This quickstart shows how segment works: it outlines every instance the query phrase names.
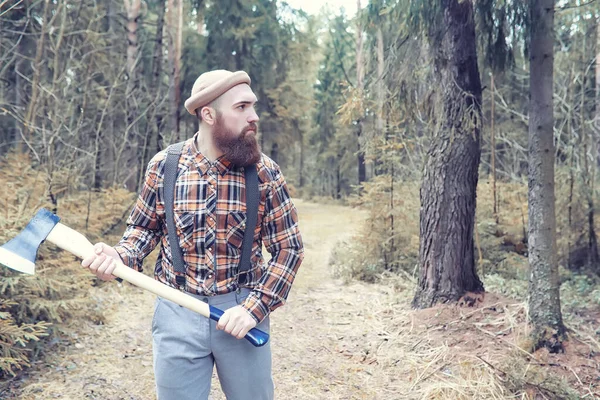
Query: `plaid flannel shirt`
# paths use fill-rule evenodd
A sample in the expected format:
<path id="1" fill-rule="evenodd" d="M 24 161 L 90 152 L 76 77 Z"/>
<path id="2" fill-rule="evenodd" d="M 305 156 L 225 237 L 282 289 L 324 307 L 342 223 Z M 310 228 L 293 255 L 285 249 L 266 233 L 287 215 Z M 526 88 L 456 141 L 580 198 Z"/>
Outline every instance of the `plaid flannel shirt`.
<path id="1" fill-rule="evenodd" d="M 176 229 L 186 268 L 186 285 L 180 288 L 191 293 L 209 296 L 231 292 L 238 288 L 238 269 L 246 220 L 245 183 L 243 169 L 235 167 L 223 156 L 212 163 L 195 148 L 195 137 L 185 142 L 179 162 L 174 205 Z M 259 324 L 273 310 L 284 304 L 304 254 L 302 240 L 298 228 L 297 213 L 288 192 L 284 178 L 277 164 L 263 154 L 257 166 L 260 196 L 257 225 L 255 229 L 250 271 L 246 275 L 245 287 L 253 289 L 243 306 Z M 122 238 L 115 248 L 126 265 L 141 271 L 143 259 L 161 242 L 161 249 L 155 268 L 155 279 L 178 289 L 169 243 L 165 219 L 163 177 L 167 150 L 160 152 L 149 162 L 144 183 L 136 203 L 127 221 L 128 226 Z M 262 253 L 263 243 L 272 257 L 267 266 Z"/>

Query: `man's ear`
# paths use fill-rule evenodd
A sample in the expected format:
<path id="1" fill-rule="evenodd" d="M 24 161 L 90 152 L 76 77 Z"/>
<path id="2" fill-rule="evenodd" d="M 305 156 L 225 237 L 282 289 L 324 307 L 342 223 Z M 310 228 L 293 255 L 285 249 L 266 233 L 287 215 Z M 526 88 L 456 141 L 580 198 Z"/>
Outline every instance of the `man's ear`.
<path id="1" fill-rule="evenodd" d="M 200 113 L 201 120 L 212 126 L 216 121 L 216 111 L 215 109 L 211 107 L 206 106 L 201 108 Z"/>

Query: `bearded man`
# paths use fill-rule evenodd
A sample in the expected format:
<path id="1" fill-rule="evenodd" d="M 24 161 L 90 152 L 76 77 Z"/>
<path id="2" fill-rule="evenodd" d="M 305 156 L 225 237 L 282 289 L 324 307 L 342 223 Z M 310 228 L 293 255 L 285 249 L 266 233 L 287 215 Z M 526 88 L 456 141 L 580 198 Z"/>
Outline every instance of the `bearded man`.
<path id="1" fill-rule="evenodd" d="M 174 268 L 165 217 L 164 184 L 166 149 L 155 155 L 149 163 L 139 197 L 127 221 L 128 226 L 120 242 L 113 247 L 100 243 L 95 245 L 95 256 L 84 259 L 81 264 L 104 280 L 113 280 L 114 260 L 122 260 L 124 264 L 141 271 L 143 259 L 160 243 L 162 247 L 153 273 L 158 281 L 181 290 L 225 311 L 217 323 L 162 298 L 156 300 L 152 326 L 155 380 L 158 400 L 208 400 L 212 373 L 215 365 L 223 392 L 229 400 L 269 400 L 274 398 L 270 344 L 256 348 L 243 338 L 254 326 L 269 333 L 269 314 L 285 302 L 304 253 L 296 212 L 279 166 L 260 151 L 257 140 L 259 118 L 255 109 L 257 99 L 250 87 L 250 77 L 242 71 L 215 70 L 202 74 L 193 85 L 191 96 L 185 103 L 186 110 L 200 120 L 199 131 L 184 143 L 179 159 L 174 199 L 174 217 L 178 239 L 185 265 L 185 277 L 178 276 Z M 238 269 L 246 218 L 244 167 L 254 166 L 257 170 L 259 186 L 258 220 L 254 231 L 250 269 L 242 275 Z M 266 264 L 262 252 L 263 243 L 273 258 Z"/>

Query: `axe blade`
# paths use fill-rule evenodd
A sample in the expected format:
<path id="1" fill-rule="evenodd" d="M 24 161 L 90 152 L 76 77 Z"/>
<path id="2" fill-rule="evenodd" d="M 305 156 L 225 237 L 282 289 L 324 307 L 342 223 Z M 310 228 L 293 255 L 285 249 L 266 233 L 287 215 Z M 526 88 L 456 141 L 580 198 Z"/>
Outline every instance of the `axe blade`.
<path id="1" fill-rule="evenodd" d="M 0 263 L 14 270 L 29 274 L 35 274 L 35 262 L 37 255 L 38 248 L 44 241 L 60 220 L 60 218 L 42 207 L 21 233 L 0 248 Z"/>

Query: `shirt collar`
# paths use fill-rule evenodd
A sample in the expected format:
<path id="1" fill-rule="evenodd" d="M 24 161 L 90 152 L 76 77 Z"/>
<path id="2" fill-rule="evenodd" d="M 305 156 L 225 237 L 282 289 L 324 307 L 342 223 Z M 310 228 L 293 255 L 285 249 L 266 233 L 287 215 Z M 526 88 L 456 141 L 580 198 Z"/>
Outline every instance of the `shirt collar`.
<path id="1" fill-rule="evenodd" d="M 193 162 L 201 173 L 203 176 L 214 166 L 221 176 L 225 176 L 228 171 L 233 168 L 233 165 L 224 155 L 212 162 L 196 148 L 196 139 L 199 132 L 197 132 L 189 142 L 186 147 L 186 151 L 184 151 Z"/>

